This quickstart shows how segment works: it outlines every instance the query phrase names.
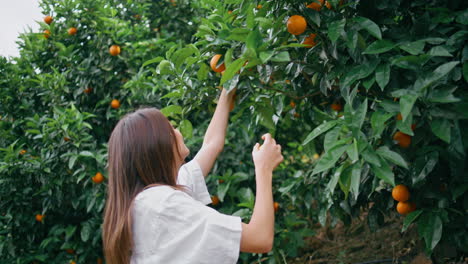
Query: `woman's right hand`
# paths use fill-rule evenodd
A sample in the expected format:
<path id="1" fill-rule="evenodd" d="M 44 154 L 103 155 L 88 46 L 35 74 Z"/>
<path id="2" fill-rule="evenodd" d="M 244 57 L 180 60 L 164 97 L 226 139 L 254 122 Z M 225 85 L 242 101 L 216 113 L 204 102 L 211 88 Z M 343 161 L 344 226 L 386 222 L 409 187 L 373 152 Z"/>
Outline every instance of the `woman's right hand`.
<path id="1" fill-rule="evenodd" d="M 264 135 L 261 137 L 264 141 L 263 145 L 258 144 L 257 142 L 253 149 L 252 154 L 256 170 L 259 169 L 264 171 L 271 172 L 283 161 L 283 157 L 281 153 L 281 145 L 277 144 L 274 138 L 268 133 Z"/>

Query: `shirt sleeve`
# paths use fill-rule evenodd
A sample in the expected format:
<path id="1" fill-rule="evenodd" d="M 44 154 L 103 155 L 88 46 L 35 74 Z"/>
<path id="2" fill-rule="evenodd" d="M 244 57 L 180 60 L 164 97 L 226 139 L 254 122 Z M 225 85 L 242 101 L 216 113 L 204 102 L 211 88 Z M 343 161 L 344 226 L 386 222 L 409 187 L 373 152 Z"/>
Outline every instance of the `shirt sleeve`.
<path id="1" fill-rule="evenodd" d="M 171 226 L 172 234 L 172 239 L 166 243 L 165 250 L 175 250 L 179 252 L 184 252 L 184 255 L 180 255 L 178 260 L 172 263 L 237 263 L 239 257 L 241 236 L 242 231 L 241 218 L 236 216 L 225 215 L 195 200 L 185 193 L 181 191 L 177 191 L 167 198 L 162 215 L 163 224 L 167 224 Z M 177 252 L 170 253 L 166 251 L 170 256 L 177 256 Z"/>
<path id="2" fill-rule="evenodd" d="M 195 199 L 206 205 L 212 202 L 211 198 L 206 185 L 205 178 L 202 171 L 200 166 L 197 161 L 193 159 L 189 162 L 185 164 L 180 168 L 178 173 L 177 184 L 185 186 L 187 190 L 189 195 L 190 195 Z"/>

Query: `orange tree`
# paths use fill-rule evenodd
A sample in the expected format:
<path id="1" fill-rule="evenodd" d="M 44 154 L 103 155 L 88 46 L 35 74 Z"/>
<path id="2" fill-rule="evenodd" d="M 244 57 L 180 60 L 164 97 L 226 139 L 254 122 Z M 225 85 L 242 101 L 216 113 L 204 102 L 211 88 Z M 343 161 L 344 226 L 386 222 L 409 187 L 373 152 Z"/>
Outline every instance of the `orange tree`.
<path id="1" fill-rule="evenodd" d="M 295 256 L 303 245 L 303 237 L 310 234 L 309 225 L 315 221 L 325 225 L 329 213 L 333 224 L 339 219 L 347 223 L 360 214 L 362 207 L 368 210 L 367 222 L 373 231 L 384 223 L 384 215 L 400 213 L 405 215 L 402 233 L 414 222 L 429 256 L 437 248 L 453 247 L 457 250 L 450 257 L 466 256 L 468 245 L 466 227 L 468 202 L 466 193 L 468 185 L 464 172 L 467 164 L 466 151 L 468 142 L 466 137 L 468 104 L 466 87 L 468 78 L 467 7 L 463 1 L 377 1 L 373 3 L 357 1 L 308 1 L 231 1 L 207 2 L 213 11 L 201 22 L 196 35 L 196 41 L 161 58 L 158 67 L 146 71 L 163 78 L 165 86 L 171 87 L 170 103 L 184 106 L 182 113 L 203 113 L 219 86 L 231 90 L 237 86 L 238 105 L 231 120 L 234 124 L 231 132 L 236 141 L 228 145 L 228 150 L 219 163 L 237 164 L 237 159 L 248 160 L 248 152 L 235 146 L 248 147 L 258 139 L 255 135 L 262 131 L 270 131 L 285 147 L 286 160 L 275 177 L 275 198 L 279 203 L 275 250 L 268 255 L 279 261 L 285 256 Z M 221 202 L 221 211 L 249 217 L 253 204 L 251 171 L 244 171 L 242 163 L 210 182 L 210 188 L 216 191 Z M 397 204 L 390 193 L 397 183 L 409 188 L 410 198 Z M 447 257 L 442 250 L 436 257 Z M 225 71 L 217 73 L 223 66 Z"/>
<path id="2" fill-rule="evenodd" d="M 162 96 L 166 94 L 166 90 L 152 84 L 140 71 L 141 64 L 151 58 L 164 55 L 169 50 L 190 41 L 197 25 L 192 21 L 193 29 L 186 25 L 187 19 L 169 19 L 173 14 L 180 17 L 193 16 L 204 9 L 190 8 L 190 1 L 157 1 L 129 1 L 95 0 L 65 1 L 45 0 L 40 3 L 45 19 L 40 22 L 40 31 L 21 34 L 20 57 L 9 60 L 0 57 L 0 117 L 0 248 L 2 263 L 102 263 L 101 229 L 107 173 L 106 168 L 107 157 L 106 144 L 112 128 L 123 114 L 142 105 L 148 105 L 163 108 Z"/>
<path id="3" fill-rule="evenodd" d="M 362 1 L 240 1 L 148 1 L 98 0 L 63 1 L 46 0 L 41 3 L 44 14 L 53 17 L 40 24 L 42 30 L 21 35 L 21 56 L 13 63 L 0 58 L 0 105 L 0 254 L 5 262 L 30 263 L 99 262 L 102 255 L 100 236 L 106 179 L 106 143 L 112 127 L 123 114 L 142 105 L 158 106 L 180 129 L 193 149 L 201 145 L 202 137 L 216 104 L 215 100 L 219 86 L 231 90 L 237 86 L 237 101 L 228 131 L 225 150 L 216 164 L 208 181 L 209 189 L 220 201 L 215 207 L 221 212 L 238 215 L 248 222 L 254 203 L 254 172 L 249 151 L 262 133 L 271 132 L 283 146 L 285 159 L 274 177 L 274 195 L 277 224 L 274 250 L 265 256 L 241 254 L 241 262 L 248 263 L 255 259 L 281 263 L 285 258 L 297 256 L 304 247 L 304 238 L 313 234 L 312 225 L 341 220 L 348 224 L 364 208 L 369 209 L 368 222 L 373 230 L 382 225 L 385 214 L 395 214 L 402 195 L 391 196 L 395 184 L 407 186 L 410 198 L 398 207 L 406 215 L 403 230 L 415 222 L 429 254 L 439 245 L 456 247 L 458 255 L 466 254 L 467 242 L 466 234 L 467 182 L 463 174 L 466 162 L 467 94 L 465 87 L 468 76 L 466 37 L 466 4 L 461 1 L 376 1 L 372 5 Z M 225 66 L 223 73 L 213 72 L 209 63 L 215 54 L 221 55 L 214 68 Z M 76 34 L 69 34 L 70 28 L 76 28 Z"/>

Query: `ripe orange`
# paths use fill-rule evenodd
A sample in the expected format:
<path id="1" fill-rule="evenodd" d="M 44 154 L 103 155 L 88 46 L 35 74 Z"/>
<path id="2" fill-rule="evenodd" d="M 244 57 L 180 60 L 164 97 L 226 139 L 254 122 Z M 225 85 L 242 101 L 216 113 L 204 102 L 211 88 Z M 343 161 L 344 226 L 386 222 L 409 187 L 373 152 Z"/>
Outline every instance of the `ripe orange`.
<path id="1" fill-rule="evenodd" d="M 53 18 L 50 16 L 46 16 L 44 19 L 44 21 L 45 23 L 50 25 L 53 21 Z"/>
<path id="2" fill-rule="evenodd" d="M 402 184 L 395 186 L 392 191 L 392 197 L 397 201 L 401 202 L 405 202 L 409 200 L 410 194 L 408 188 L 404 185 L 400 185 Z"/>
<path id="3" fill-rule="evenodd" d="M 45 216 L 45 215 L 40 214 L 36 214 L 35 218 L 37 220 L 35 221 L 42 222 Z"/>
<path id="4" fill-rule="evenodd" d="M 315 46 L 316 44 L 315 40 L 316 36 L 316 34 L 312 33 L 307 37 L 306 37 L 302 43 L 303 44 L 308 45 L 305 47 L 310 48 L 311 48 Z"/>
<path id="5" fill-rule="evenodd" d="M 210 62 L 210 65 L 211 69 L 215 72 L 223 72 L 225 69 L 225 65 L 223 62 L 222 64 L 218 66 L 218 62 L 219 60 L 222 56 L 221 54 L 217 54 L 213 56 Z"/>
<path id="6" fill-rule="evenodd" d="M 228 14 L 232 14 L 232 10 L 228 10 Z"/>
<path id="7" fill-rule="evenodd" d="M 219 196 L 211 196 L 212 203 L 214 206 L 218 205 L 220 201 L 218 197 Z"/>
<path id="8" fill-rule="evenodd" d="M 290 84 L 292 82 L 289 80 L 285 80 L 286 85 L 287 84 Z"/>
<path id="9" fill-rule="evenodd" d="M 398 202 L 397 206 L 396 208 L 399 214 L 403 215 L 407 215 L 407 214 L 412 212 L 416 210 L 416 204 L 412 202 Z"/>
<path id="10" fill-rule="evenodd" d="M 68 142 L 69 140 L 70 142 L 70 138 L 68 137 L 64 137 L 64 139 L 63 137 L 64 141 Z"/>
<path id="11" fill-rule="evenodd" d="M 317 0 L 314 0 L 317 2 L 313 2 L 306 6 L 308 8 L 310 8 L 316 11 L 320 11 L 325 1 L 326 0 L 319 0 L 320 2 L 319 4 Z"/>
<path id="12" fill-rule="evenodd" d="M 114 98 L 111 102 L 111 107 L 115 109 L 118 109 L 120 106 L 120 104 L 119 100 L 115 99 Z"/>
<path id="13" fill-rule="evenodd" d="M 342 105 L 339 103 L 332 103 L 331 105 L 331 109 L 337 112 L 341 111 L 342 109 Z"/>
<path id="14" fill-rule="evenodd" d="M 75 252 L 73 249 L 69 248 L 70 249 L 66 249 L 66 252 L 69 254 L 74 254 Z"/>
<path id="15" fill-rule="evenodd" d="M 300 114 L 296 112 L 295 111 L 294 116 L 295 118 L 299 118 L 300 116 Z"/>
<path id="16" fill-rule="evenodd" d="M 18 153 L 21 155 L 23 155 L 27 153 L 27 151 L 23 149 Z"/>
<path id="17" fill-rule="evenodd" d="M 71 259 L 70 264 L 76 264 L 76 263 L 73 259 L 72 261 Z"/>
<path id="18" fill-rule="evenodd" d="M 120 54 L 121 50 L 120 46 L 118 45 L 113 45 L 109 48 L 109 52 L 112 56 L 116 56 Z"/>
<path id="19" fill-rule="evenodd" d="M 401 113 L 398 113 L 396 117 L 396 120 L 400 120 L 398 121 L 402 120 L 402 117 Z"/>
<path id="20" fill-rule="evenodd" d="M 296 103 L 295 102 L 291 100 L 290 102 L 290 106 L 293 108 L 297 107 L 296 106 Z"/>
<path id="21" fill-rule="evenodd" d="M 219 179 L 218 182 L 220 184 L 224 183 L 225 181 L 223 179 Z"/>
<path id="22" fill-rule="evenodd" d="M 273 206 L 274 204 L 274 212 L 276 213 L 279 209 L 279 203 L 278 202 L 274 202 Z"/>
<path id="23" fill-rule="evenodd" d="M 89 87 L 85 89 L 84 92 L 84 93 L 88 94 L 92 92 L 93 88 Z"/>
<path id="24" fill-rule="evenodd" d="M 97 264 L 102 264 L 103 262 L 104 261 L 100 258 L 97 259 Z"/>
<path id="25" fill-rule="evenodd" d="M 77 31 L 78 30 L 74 27 L 72 27 L 68 29 L 68 35 L 76 35 Z"/>
<path id="26" fill-rule="evenodd" d="M 399 131 L 395 133 L 393 137 L 393 140 L 396 141 L 399 146 L 403 148 L 407 148 L 410 146 L 411 142 L 411 136 L 408 135 L 400 131 Z"/>
<path id="27" fill-rule="evenodd" d="M 331 10 L 332 8 L 332 7 L 329 1 L 325 1 L 325 5 L 327 8 Z"/>
<path id="28" fill-rule="evenodd" d="M 320 158 L 320 155 L 318 153 L 314 153 L 316 154 L 313 154 L 313 159 L 316 160 Z"/>
<path id="29" fill-rule="evenodd" d="M 103 175 L 99 172 L 97 172 L 95 176 L 92 177 L 92 181 L 97 184 L 101 183 L 105 180 L 104 179 Z"/>
<path id="30" fill-rule="evenodd" d="M 50 30 L 47 30 L 47 29 L 43 31 L 44 35 L 44 38 L 48 39 L 49 38 L 51 34 Z"/>
<path id="31" fill-rule="evenodd" d="M 259 3 L 257 6 L 257 9 L 261 9 L 262 7 L 261 3 L 260 5 Z"/>
<path id="32" fill-rule="evenodd" d="M 299 15 L 294 15 L 290 17 L 287 22 L 287 28 L 288 32 L 294 35 L 299 35 L 305 32 L 307 25 L 307 23 L 304 17 Z"/>

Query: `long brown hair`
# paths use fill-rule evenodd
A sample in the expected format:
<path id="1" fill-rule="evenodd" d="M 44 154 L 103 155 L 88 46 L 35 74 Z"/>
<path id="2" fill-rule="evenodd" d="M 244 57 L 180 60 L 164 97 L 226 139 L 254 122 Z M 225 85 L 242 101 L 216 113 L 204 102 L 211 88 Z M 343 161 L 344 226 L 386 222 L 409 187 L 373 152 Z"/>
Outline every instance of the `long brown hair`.
<path id="1" fill-rule="evenodd" d="M 109 179 L 107 189 L 107 199 L 104 213 L 103 236 L 104 253 L 107 263 L 118 264 L 130 264 L 131 252 L 133 242 L 131 228 L 131 211 L 132 203 L 137 194 L 146 187 L 156 184 L 162 184 L 176 187 L 177 160 L 180 156 L 173 128 L 166 117 L 158 110 L 154 108 L 143 108 L 123 117 L 116 125 L 110 137 L 108 144 L 108 165 Z"/>

